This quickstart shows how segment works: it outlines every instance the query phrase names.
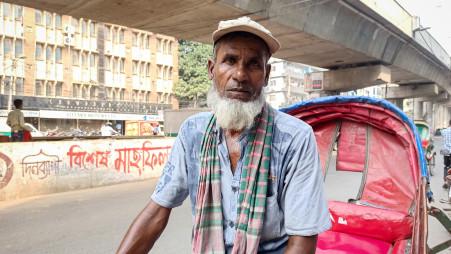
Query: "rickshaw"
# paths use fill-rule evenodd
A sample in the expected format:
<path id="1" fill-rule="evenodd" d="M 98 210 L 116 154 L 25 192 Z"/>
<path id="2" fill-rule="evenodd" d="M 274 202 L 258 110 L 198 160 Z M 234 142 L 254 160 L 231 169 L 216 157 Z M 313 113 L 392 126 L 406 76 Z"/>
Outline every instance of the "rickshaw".
<path id="1" fill-rule="evenodd" d="M 434 151 L 433 153 L 434 145 L 433 140 L 431 137 L 430 132 L 431 134 L 430 129 L 428 125 L 425 121 L 417 120 L 414 121 L 414 122 L 418 130 L 422 144 L 424 154 L 425 154 L 426 161 L 428 172 L 432 177 L 434 174 L 435 161 L 435 157 L 436 153 Z"/>
<path id="2" fill-rule="evenodd" d="M 436 253 L 447 248 L 447 242 L 431 249 L 427 246 L 428 224 L 428 213 L 434 216 L 445 216 L 439 209 L 427 206 L 428 199 L 433 199 L 428 187 L 429 178 L 420 137 L 414 123 L 398 108 L 385 100 L 359 96 L 333 96 L 319 98 L 294 104 L 279 110 L 302 120 L 311 126 L 316 138 L 325 184 L 332 225 L 331 229 L 318 235 L 317 253 L 346 253 L 373 254 Z M 451 223 L 449 219 L 445 223 Z"/>

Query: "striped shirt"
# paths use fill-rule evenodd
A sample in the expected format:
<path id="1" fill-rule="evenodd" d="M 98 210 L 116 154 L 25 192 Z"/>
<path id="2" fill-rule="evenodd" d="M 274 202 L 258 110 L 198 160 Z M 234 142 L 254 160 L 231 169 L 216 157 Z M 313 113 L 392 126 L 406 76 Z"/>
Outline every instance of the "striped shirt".
<path id="1" fill-rule="evenodd" d="M 6 124 L 11 127 L 11 132 L 19 131 L 23 131 L 25 129 L 24 116 L 21 110 L 19 109 L 14 109 L 13 111 L 9 112 Z"/>

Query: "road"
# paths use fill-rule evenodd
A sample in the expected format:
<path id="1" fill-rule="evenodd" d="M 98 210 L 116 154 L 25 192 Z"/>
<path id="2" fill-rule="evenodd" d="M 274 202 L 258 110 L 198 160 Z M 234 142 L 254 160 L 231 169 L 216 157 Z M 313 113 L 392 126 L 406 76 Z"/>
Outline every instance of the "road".
<path id="1" fill-rule="evenodd" d="M 54 253 L 69 253 L 73 254 L 98 253 L 114 253 L 132 221 L 148 201 L 156 183 L 156 179 L 146 181 L 40 196 L 13 201 L 6 201 L 0 202 L 0 253 L 31 253 L 35 254 Z M 179 254 L 189 253 L 192 223 L 188 199 L 180 208 L 173 209 L 169 224 L 157 243 L 151 253 Z M 341 176 L 332 168 L 326 177 L 326 186 L 330 186 L 329 190 L 340 190 L 340 192 L 327 191 L 328 198 L 345 201 L 356 195 L 355 190 L 359 188 L 361 176 L 352 172 L 340 172 Z M 446 192 L 441 188 L 443 157 L 437 156 L 436 174 L 431 179 L 431 187 L 437 201 L 432 205 L 442 208 L 450 208 L 449 204 L 441 204 L 438 200 L 446 197 Z M 430 247 L 450 238 L 450 234 L 437 222 L 435 218 L 429 217 L 430 226 L 429 239 Z M 440 136 L 435 142 L 437 152 L 443 141 Z"/>

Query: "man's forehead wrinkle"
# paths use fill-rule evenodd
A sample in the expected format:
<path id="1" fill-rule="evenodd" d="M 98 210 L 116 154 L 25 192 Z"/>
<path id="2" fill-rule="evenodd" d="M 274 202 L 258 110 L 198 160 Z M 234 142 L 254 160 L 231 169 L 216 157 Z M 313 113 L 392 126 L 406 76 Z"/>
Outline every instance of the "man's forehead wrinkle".
<path id="1" fill-rule="evenodd" d="M 239 57 L 240 53 L 242 50 L 246 50 L 246 54 L 247 58 L 261 58 L 263 57 L 263 53 L 262 51 L 251 47 L 241 48 L 242 47 L 239 48 L 235 46 L 231 45 L 220 45 L 225 47 L 223 48 L 218 50 L 220 53 L 222 50 L 222 55 L 225 57 Z"/>

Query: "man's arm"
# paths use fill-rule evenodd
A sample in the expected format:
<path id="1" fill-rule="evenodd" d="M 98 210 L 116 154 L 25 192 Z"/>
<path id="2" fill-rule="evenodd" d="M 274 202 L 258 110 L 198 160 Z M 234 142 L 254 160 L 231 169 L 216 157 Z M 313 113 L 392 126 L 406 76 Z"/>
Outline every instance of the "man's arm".
<path id="1" fill-rule="evenodd" d="M 289 238 L 288 245 L 284 253 L 287 254 L 314 254 L 316 251 L 317 241 L 318 235 L 308 236 L 298 236 L 290 235 Z"/>
<path id="2" fill-rule="evenodd" d="M 20 110 L 19 123 L 20 126 L 24 131 L 25 127 L 24 116 L 22 112 Z"/>
<path id="3" fill-rule="evenodd" d="M 121 243 L 116 254 L 129 253 L 137 254 L 142 253 L 148 253 L 165 228 L 167 224 L 172 209 L 161 206 L 151 200 L 148 204 L 135 219 Z"/>

